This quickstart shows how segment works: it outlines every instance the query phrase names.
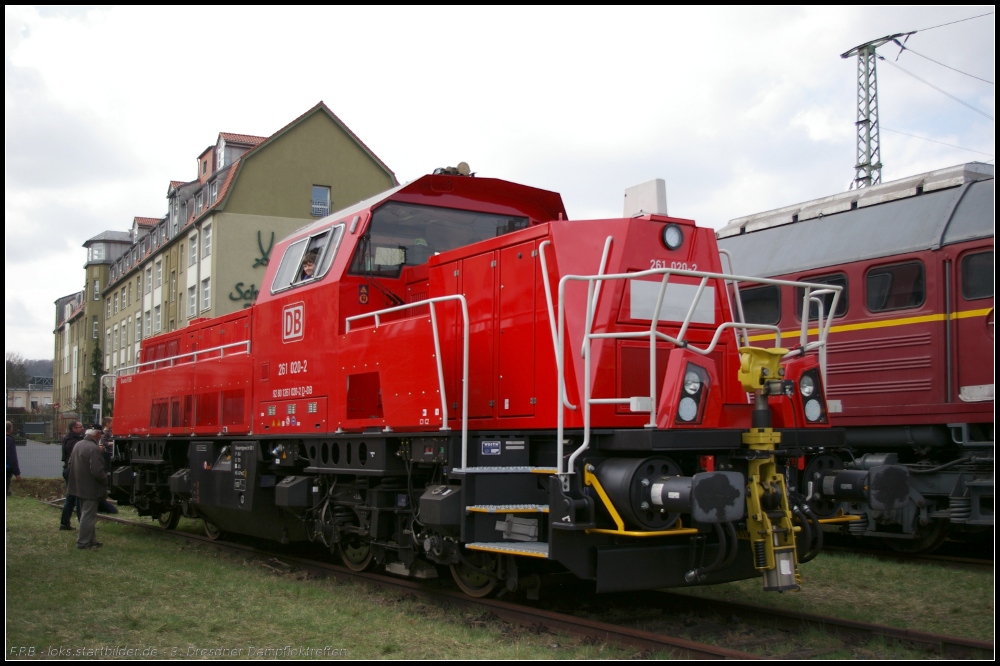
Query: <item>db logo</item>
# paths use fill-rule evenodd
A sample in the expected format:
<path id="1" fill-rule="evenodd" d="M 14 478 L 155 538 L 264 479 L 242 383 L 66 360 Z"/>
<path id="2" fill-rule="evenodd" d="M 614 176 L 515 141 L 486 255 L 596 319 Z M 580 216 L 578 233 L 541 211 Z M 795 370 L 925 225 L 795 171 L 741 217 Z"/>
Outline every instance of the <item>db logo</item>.
<path id="1" fill-rule="evenodd" d="M 304 306 L 301 302 L 296 304 L 287 306 L 283 309 L 282 323 L 282 338 L 283 342 L 290 342 L 300 340 L 304 337 Z"/>

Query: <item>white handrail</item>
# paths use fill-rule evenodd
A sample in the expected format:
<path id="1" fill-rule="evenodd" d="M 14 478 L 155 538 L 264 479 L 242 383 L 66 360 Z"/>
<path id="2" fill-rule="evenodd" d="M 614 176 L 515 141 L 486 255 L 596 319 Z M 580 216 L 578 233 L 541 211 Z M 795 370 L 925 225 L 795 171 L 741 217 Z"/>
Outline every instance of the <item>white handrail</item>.
<path id="1" fill-rule="evenodd" d="M 558 405 L 566 393 L 566 378 L 564 368 L 566 325 L 565 311 L 567 283 L 576 281 L 588 283 L 584 338 L 582 356 L 584 361 L 583 414 L 583 441 L 564 463 L 564 410 L 559 408 L 557 426 L 557 474 L 573 474 L 575 459 L 589 448 L 591 435 L 591 404 L 622 404 L 630 401 L 623 398 L 592 398 L 591 393 L 591 355 L 588 350 L 594 340 L 648 338 L 650 346 L 650 421 L 646 427 L 655 427 L 657 406 L 656 383 L 656 342 L 661 341 L 671 343 L 702 355 L 708 355 L 714 350 L 725 331 L 731 329 L 743 329 L 745 341 L 749 346 L 749 330 L 768 330 L 774 332 L 777 346 L 781 344 L 781 332 L 777 325 L 747 325 L 745 321 L 731 321 L 718 324 L 708 346 L 699 348 L 685 339 L 709 280 L 721 281 L 724 289 L 728 282 L 797 287 L 804 289 L 803 325 L 800 331 L 799 348 L 788 356 L 821 348 L 821 365 L 831 320 L 818 320 L 818 341 L 810 343 L 808 339 L 808 304 L 813 295 L 835 294 L 831 307 L 835 307 L 843 287 L 832 285 L 700 271 L 664 268 L 629 273 L 586 275 L 565 275 L 560 279 L 558 293 L 557 338 L 556 344 Z M 591 328 L 596 307 L 595 284 L 610 280 L 634 280 L 653 276 L 662 276 L 648 332 L 591 333 Z M 676 336 L 671 336 L 657 330 L 660 323 L 660 313 L 671 275 L 700 279 L 698 286 Z"/>
<path id="2" fill-rule="evenodd" d="M 198 357 L 219 352 L 219 358 L 224 357 L 226 349 L 244 346 L 244 353 L 249 355 L 251 342 L 246 340 L 205 349 L 195 350 L 187 353 L 165 358 L 146 361 L 129 366 L 124 366 L 114 371 L 115 378 L 124 374 L 132 374 L 128 371 L 138 371 L 140 368 L 151 365 L 156 365 L 168 363 L 168 367 L 172 367 L 180 359 L 191 357 L 191 362 L 198 362 Z"/>
<path id="3" fill-rule="evenodd" d="M 560 376 L 562 372 L 562 358 L 558 351 L 558 336 L 556 320 L 552 298 L 552 292 L 548 272 L 547 262 L 545 252 L 545 248 L 551 245 L 551 241 L 546 240 L 539 244 L 539 256 L 541 264 L 542 274 L 550 329 L 555 357 L 557 372 Z M 560 396 L 561 404 L 568 409 L 575 411 L 578 407 L 568 401 L 568 396 L 564 394 Z"/>
<path id="4" fill-rule="evenodd" d="M 467 302 L 464 295 L 458 294 L 427 299 L 345 318 L 345 333 L 350 333 L 352 322 L 368 318 L 374 319 L 376 329 L 381 325 L 381 316 L 387 314 L 425 305 L 429 305 L 441 402 L 442 422 L 441 431 L 448 431 L 448 409 L 435 304 L 448 301 L 458 301 L 461 306 L 463 321 L 463 359 L 462 382 L 462 429 L 461 433 L 462 459 L 461 468 L 454 471 L 463 471 L 467 468 L 468 418 L 469 354 L 469 319 Z"/>

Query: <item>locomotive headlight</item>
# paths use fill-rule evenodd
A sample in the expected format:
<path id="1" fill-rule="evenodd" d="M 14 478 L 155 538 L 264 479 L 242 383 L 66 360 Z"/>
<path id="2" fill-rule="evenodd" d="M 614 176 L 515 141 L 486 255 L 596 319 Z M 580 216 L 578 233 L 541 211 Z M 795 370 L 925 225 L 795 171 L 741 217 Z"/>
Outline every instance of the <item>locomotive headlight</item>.
<path id="1" fill-rule="evenodd" d="M 701 378 L 697 372 L 690 370 L 688 370 L 685 375 L 683 387 L 685 393 L 691 396 L 693 396 L 697 394 L 701 388 Z"/>
<path id="2" fill-rule="evenodd" d="M 683 421 L 689 422 L 695 419 L 698 414 L 698 404 L 696 400 L 690 397 L 683 397 L 678 404 L 678 417 Z"/>
<path id="3" fill-rule="evenodd" d="M 664 245 L 671 250 L 677 250 L 683 244 L 684 236 L 681 227 L 675 224 L 669 224 L 662 230 L 661 238 Z"/>
<path id="4" fill-rule="evenodd" d="M 804 406 L 805 415 L 808 421 L 813 422 L 817 422 L 822 416 L 822 407 L 818 399 L 808 399 Z"/>
<path id="5" fill-rule="evenodd" d="M 815 381 L 811 375 L 806 374 L 801 377 L 799 381 L 799 387 L 801 395 L 805 398 L 810 398 L 815 393 L 816 387 Z"/>

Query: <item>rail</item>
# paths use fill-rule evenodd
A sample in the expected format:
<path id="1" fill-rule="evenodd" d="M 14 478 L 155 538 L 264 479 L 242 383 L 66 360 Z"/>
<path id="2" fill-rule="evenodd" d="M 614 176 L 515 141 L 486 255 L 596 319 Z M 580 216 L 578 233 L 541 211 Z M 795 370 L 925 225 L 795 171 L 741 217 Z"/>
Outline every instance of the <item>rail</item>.
<path id="1" fill-rule="evenodd" d="M 247 340 L 194 351 L 165 358 L 150 360 L 119 368 L 113 372 L 115 377 L 141 371 L 145 366 L 152 366 L 156 369 L 162 366 L 173 367 L 182 359 L 191 359 L 183 363 L 194 363 L 200 360 L 211 360 L 204 358 L 198 359 L 210 355 L 214 358 L 221 358 L 227 355 L 226 350 L 241 347 L 246 355 L 250 354 L 251 341 Z"/>
<path id="2" fill-rule="evenodd" d="M 448 419 L 448 406 L 435 304 L 448 301 L 458 301 L 461 306 L 463 321 L 463 352 L 461 437 L 462 459 L 461 469 L 456 471 L 463 471 L 467 468 L 468 418 L 469 334 L 469 319 L 467 301 L 462 294 L 448 296 L 436 297 L 345 318 L 345 333 L 350 333 L 352 322 L 370 318 L 374 319 L 376 328 L 381 326 L 381 316 L 425 305 L 429 306 L 441 403 L 442 423 L 440 430 L 449 432 Z"/>
<path id="3" fill-rule="evenodd" d="M 649 339 L 650 396 L 639 396 L 643 412 L 648 403 L 650 418 L 646 428 L 655 428 L 658 402 L 656 392 L 656 364 L 657 342 L 665 342 L 704 355 L 712 354 L 724 332 L 731 329 L 742 331 L 745 346 L 749 346 L 750 331 L 770 331 L 775 335 L 775 347 L 781 347 L 781 331 L 777 325 L 750 324 L 744 321 L 730 321 L 718 324 L 710 342 L 704 348 L 693 344 L 687 337 L 706 288 L 715 291 L 714 284 L 720 282 L 724 285 L 742 283 L 803 288 L 803 313 L 798 346 L 787 354 L 786 358 L 825 348 L 832 318 L 823 318 L 823 296 L 832 293 L 831 312 L 835 311 L 842 288 L 833 285 L 670 268 L 660 268 L 630 273 L 604 274 L 605 256 L 596 275 L 565 275 L 560 279 L 554 325 L 557 374 L 557 403 L 568 409 L 574 409 L 569 403 L 565 368 L 566 310 L 566 287 L 571 282 L 587 283 L 586 313 L 581 354 L 584 361 L 583 378 L 583 442 L 568 458 L 564 459 L 565 409 L 557 409 L 557 473 L 563 477 L 564 487 L 569 485 L 567 474 L 572 474 L 576 458 L 589 448 L 591 437 L 591 406 L 602 404 L 633 404 L 633 397 L 615 398 L 596 398 L 592 396 L 591 378 L 591 348 L 594 341 L 614 339 Z M 649 330 L 594 333 L 592 329 L 601 285 L 606 281 L 634 281 L 657 276 L 661 277 L 655 304 L 651 312 Z M 667 289 L 672 276 L 699 279 L 698 284 L 675 336 L 658 330 L 661 321 L 677 321 L 661 319 Z M 809 307 L 811 302 L 819 302 L 816 340 L 809 341 Z M 543 274 L 547 290 L 549 285 L 543 263 Z M 738 311 L 742 320 L 742 305 L 738 305 Z M 821 354 L 821 363 L 825 364 L 825 354 Z"/>

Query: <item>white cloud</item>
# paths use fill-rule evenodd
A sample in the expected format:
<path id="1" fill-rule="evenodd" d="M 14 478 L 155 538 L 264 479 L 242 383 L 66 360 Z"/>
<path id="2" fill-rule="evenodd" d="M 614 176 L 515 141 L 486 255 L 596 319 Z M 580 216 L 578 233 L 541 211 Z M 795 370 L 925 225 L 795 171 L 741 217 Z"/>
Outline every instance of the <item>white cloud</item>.
<path id="1" fill-rule="evenodd" d="M 624 187 L 659 177 L 667 179 L 670 212 L 717 227 L 734 217 L 836 192 L 850 181 L 854 161 L 855 63 L 839 54 L 869 39 L 985 13 L 974 8 L 696 8 L 632 7 L 450 8 L 325 7 L 230 8 L 119 7 L 88 9 L 5 7 L 5 204 L 7 349 L 37 358 L 52 355 L 52 301 L 81 287 L 84 240 L 106 229 L 126 230 L 134 217 L 163 215 L 168 180 L 193 178 L 195 157 L 222 131 L 270 135 L 322 99 L 404 181 L 465 159 L 479 173 L 559 191 L 572 217 L 619 216 Z M 996 126 L 892 67 L 879 65 L 881 122 L 883 126 L 993 153 Z M 915 34 L 909 48 L 994 81 L 995 23 L 988 17 Z M 984 157 L 956 149 L 882 132 L 884 179 Z M 994 89 L 905 52 L 897 63 L 993 115 Z"/>

